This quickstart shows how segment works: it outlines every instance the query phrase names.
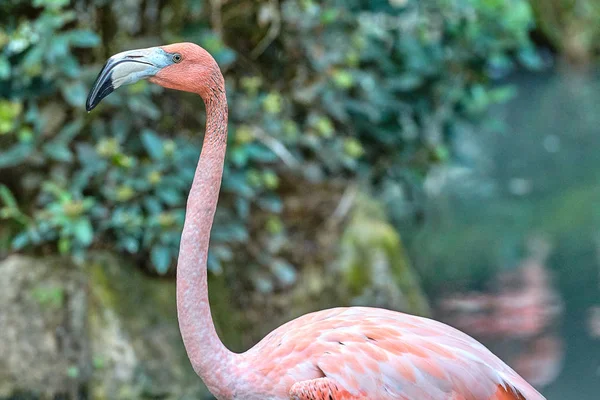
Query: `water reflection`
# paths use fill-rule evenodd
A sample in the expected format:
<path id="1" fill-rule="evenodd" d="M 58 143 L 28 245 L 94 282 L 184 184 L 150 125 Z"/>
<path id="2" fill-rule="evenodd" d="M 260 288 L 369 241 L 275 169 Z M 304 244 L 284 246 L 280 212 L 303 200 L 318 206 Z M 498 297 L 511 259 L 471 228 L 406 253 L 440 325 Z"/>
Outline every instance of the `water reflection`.
<path id="1" fill-rule="evenodd" d="M 558 334 L 558 323 L 563 312 L 563 303 L 545 264 L 550 250 L 550 243 L 540 238 L 531 239 L 529 248 L 530 254 L 517 268 L 495 274 L 487 285 L 491 289 L 486 292 L 476 291 L 446 295 L 440 301 L 440 313 L 443 319 L 459 329 L 470 333 L 485 342 L 492 343 L 492 347 L 500 348 L 495 352 L 502 354 L 505 361 L 524 377 L 538 388 L 546 386 L 554 381 L 560 372 L 564 351 L 563 341 Z"/>
<path id="2" fill-rule="evenodd" d="M 549 74 L 524 75 L 511 78 L 520 93 L 513 101 L 495 111 L 503 129 L 459 132 L 455 139 L 460 161 L 453 165 L 441 167 L 428 177 L 426 184 L 428 195 L 428 226 L 421 230 L 412 246 L 412 255 L 436 300 L 438 318 L 476 337 L 541 390 L 548 399 L 598 399 L 600 390 L 600 237 L 600 112 L 600 75 L 588 72 L 557 71 Z"/>

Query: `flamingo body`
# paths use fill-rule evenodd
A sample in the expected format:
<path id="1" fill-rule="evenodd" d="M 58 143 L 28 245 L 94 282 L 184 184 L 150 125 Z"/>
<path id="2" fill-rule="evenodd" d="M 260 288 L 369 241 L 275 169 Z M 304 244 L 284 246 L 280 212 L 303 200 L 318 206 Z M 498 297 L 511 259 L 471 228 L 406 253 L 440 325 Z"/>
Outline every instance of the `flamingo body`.
<path id="1" fill-rule="evenodd" d="M 516 373 L 477 341 L 465 334 L 444 324 L 428 319 L 377 308 L 354 307 L 330 309 L 305 315 L 285 324 L 273 331 L 254 347 L 242 355 L 236 367 L 240 381 L 239 394 L 246 395 L 249 387 L 259 398 L 280 400 L 293 398 L 304 399 L 441 399 L 539 399 L 543 398 Z"/>
<path id="2" fill-rule="evenodd" d="M 192 366 L 216 398 L 226 400 L 310 400 L 390 399 L 409 400 L 496 400 L 517 399 L 535 400 L 544 398 L 505 364 L 474 339 L 446 325 L 427 319 L 376 308 L 337 308 L 305 315 L 276 329 L 246 353 L 236 354 L 228 350 L 219 339 L 212 320 L 207 285 L 207 258 L 211 229 L 218 200 L 226 149 L 228 109 L 223 76 L 216 62 L 208 52 L 193 43 L 180 43 L 166 46 L 122 52 L 110 58 L 100 73 L 87 99 L 86 108 L 90 111 L 105 97 L 120 86 L 145 79 L 167 88 L 196 93 L 202 97 L 207 112 L 206 132 L 201 154 L 189 193 L 177 267 L 177 307 L 180 330 Z"/>

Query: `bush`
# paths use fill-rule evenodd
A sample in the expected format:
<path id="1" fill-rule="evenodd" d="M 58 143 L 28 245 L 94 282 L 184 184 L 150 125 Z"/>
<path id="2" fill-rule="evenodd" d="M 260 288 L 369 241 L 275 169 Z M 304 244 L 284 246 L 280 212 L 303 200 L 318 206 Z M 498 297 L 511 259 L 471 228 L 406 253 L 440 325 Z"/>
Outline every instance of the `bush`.
<path id="1" fill-rule="evenodd" d="M 148 254 L 156 271 L 164 274 L 174 262 L 183 220 L 185 199 L 199 152 L 204 119 L 200 101 L 195 96 L 168 92 L 143 82 L 117 91 L 95 112 L 87 116 L 83 107 L 88 88 L 108 55 L 127 49 L 185 40 L 199 43 L 212 53 L 226 73 L 231 123 L 221 202 L 214 229 L 210 267 L 215 270 L 232 257 L 231 246 L 251 240 L 247 230 L 254 212 L 271 213 L 260 230 L 260 240 L 285 236 L 286 224 L 278 218 L 287 187 L 334 178 L 348 182 L 363 178 L 367 185 L 401 188 L 407 174 L 420 178 L 431 164 L 449 158 L 448 141 L 463 122 L 478 120 L 492 103 L 503 100 L 512 93 L 504 87 L 492 87 L 490 80 L 510 70 L 516 61 L 532 66 L 538 61 L 528 37 L 532 15 L 525 0 L 386 0 L 305 0 L 224 2 L 218 9 L 191 1 L 149 3 L 139 2 L 12 0 L 0 5 L 0 176 L 3 218 L 11 221 L 12 248 L 56 251 L 82 258 L 89 247 L 108 247 L 143 257 Z M 268 249 L 255 263 L 271 266 L 277 251 Z"/>

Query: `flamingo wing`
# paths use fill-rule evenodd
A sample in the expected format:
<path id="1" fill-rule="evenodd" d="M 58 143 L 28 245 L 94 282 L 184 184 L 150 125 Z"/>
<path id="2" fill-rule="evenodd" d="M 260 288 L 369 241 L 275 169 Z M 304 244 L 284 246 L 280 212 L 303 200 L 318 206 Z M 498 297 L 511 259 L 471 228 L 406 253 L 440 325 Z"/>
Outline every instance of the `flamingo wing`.
<path id="1" fill-rule="evenodd" d="M 363 395 L 357 395 L 350 393 L 328 378 L 324 377 L 295 383 L 290 390 L 290 400 L 367 400 L 370 398 Z M 521 393 L 513 389 L 498 385 L 497 389 L 489 400 L 527 400 Z M 448 400 L 470 400 L 471 398 L 459 393 L 454 392 L 448 396 Z M 399 400 L 410 400 L 405 396 L 394 397 Z"/>
<path id="2" fill-rule="evenodd" d="M 351 394 L 383 399 L 460 399 L 469 400 L 496 399 L 521 399 L 528 400 L 544 398 L 509 367 L 477 341 L 462 332 L 436 321 L 378 309 L 348 308 L 330 323 L 330 327 L 321 332 L 317 340 L 328 343 L 327 349 L 315 360 L 318 368 L 327 377 Z"/>
<path id="3" fill-rule="evenodd" d="M 328 378 L 324 377 L 323 378 L 319 378 L 295 383 L 290 390 L 290 399 L 293 400 L 367 400 L 367 397 L 353 395 Z"/>

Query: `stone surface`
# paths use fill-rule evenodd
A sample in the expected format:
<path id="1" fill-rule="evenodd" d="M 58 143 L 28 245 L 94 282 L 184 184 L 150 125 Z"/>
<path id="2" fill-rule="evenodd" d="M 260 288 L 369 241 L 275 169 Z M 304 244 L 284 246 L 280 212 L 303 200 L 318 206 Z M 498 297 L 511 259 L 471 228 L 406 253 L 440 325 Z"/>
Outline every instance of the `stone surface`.
<path id="1" fill-rule="evenodd" d="M 73 397 L 78 393 L 82 380 L 87 375 L 86 310 L 87 299 L 85 287 L 85 276 L 80 269 L 66 267 L 55 259 L 43 261 L 21 256 L 11 256 L 0 263 L 0 346 L 0 398 L 8 397 L 17 393 L 25 393 L 38 397 L 49 398 L 58 393 L 69 394 Z"/>
<path id="2" fill-rule="evenodd" d="M 39 259 L 13 255 L 0 263 L 0 398 L 14 398 L 18 395 L 44 399 L 56 398 L 123 399 L 159 398 L 164 399 L 206 398 L 207 392 L 189 365 L 179 334 L 176 316 L 174 281 L 149 277 L 116 258 L 105 254 L 94 254 L 86 266 L 78 267 L 62 259 Z"/>
<path id="3" fill-rule="evenodd" d="M 339 257 L 335 264 L 342 274 L 341 291 L 352 305 L 376 306 L 430 317 L 431 311 L 427 298 L 421 288 L 418 277 L 408 258 L 400 235 L 387 220 L 382 206 L 375 200 L 364 194 L 359 194 L 354 202 L 348 223 L 343 232 L 340 245 Z"/>

